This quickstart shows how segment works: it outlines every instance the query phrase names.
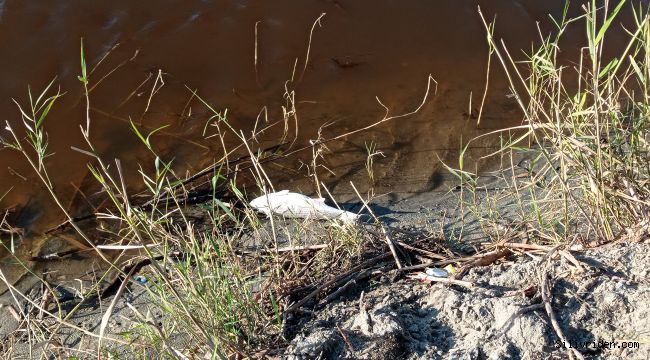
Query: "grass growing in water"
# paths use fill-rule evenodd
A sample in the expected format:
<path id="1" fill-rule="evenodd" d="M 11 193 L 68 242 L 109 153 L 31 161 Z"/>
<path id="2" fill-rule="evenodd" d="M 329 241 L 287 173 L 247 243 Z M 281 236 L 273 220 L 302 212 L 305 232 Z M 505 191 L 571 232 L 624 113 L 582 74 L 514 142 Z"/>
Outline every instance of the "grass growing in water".
<path id="1" fill-rule="evenodd" d="M 509 188 L 498 198 L 491 195 L 478 197 L 484 191 L 477 184 L 477 175 L 462 168 L 452 170 L 463 181 L 465 194 L 460 201 L 470 207 L 485 228 L 503 228 L 504 219 L 495 209 L 502 200 L 516 201 L 520 210 L 517 223 L 525 228 L 526 233 L 542 242 L 559 243 L 577 240 L 606 242 L 640 230 L 647 231 L 650 205 L 648 187 L 650 183 L 650 82 L 650 19 L 642 5 L 633 9 L 635 25 L 628 33 L 627 42 L 619 54 L 605 52 L 606 36 L 615 25 L 625 0 L 612 7 L 607 1 L 601 8 L 593 1 L 583 7 L 584 15 L 574 19 L 567 18 L 568 2 L 562 19 L 554 19 L 555 35 L 541 38 L 538 46 L 531 51 L 523 63 L 516 63 L 507 47 L 493 36 L 494 24 L 489 24 L 479 11 L 488 34 L 490 57 L 496 56 L 509 81 L 511 90 L 523 114 L 523 125 L 483 135 L 501 134 L 502 149 L 488 156 L 500 156 L 510 169 L 510 176 L 504 176 L 503 181 Z M 568 26 L 584 26 L 587 43 L 581 49 L 578 64 L 564 65 L 560 59 L 560 43 Z M 530 159 L 519 170 L 516 158 L 523 154 Z M 500 239 L 512 232 L 512 221 L 509 229 L 503 230 L 494 237 Z"/>

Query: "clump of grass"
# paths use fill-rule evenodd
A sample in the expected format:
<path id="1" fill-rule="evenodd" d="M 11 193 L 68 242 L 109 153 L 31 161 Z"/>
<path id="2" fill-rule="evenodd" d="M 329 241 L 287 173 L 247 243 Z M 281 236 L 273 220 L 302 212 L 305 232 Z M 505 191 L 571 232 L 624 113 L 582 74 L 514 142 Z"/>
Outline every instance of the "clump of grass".
<path id="1" fill-rule="evenodd" d="M 103 292 L 98 281 L 116 273 L 119 280 L 112 298 L 101 299 L 103 315 L 97 332 L 81 331 L 94 340 L 96 356 L 114 357 L 124 352 L 124 344 L 133 346 L 127 356 L 183 358 L 206 357 L 210 358 L 251 357 L 260 349 L 281 341 L 282 311 L 287 299 L 282 297 L 288 285 L 295 286 L 311 285 L 351 266 L 353 259 L 360 256 L 365 236 L 358 230 L 332 223 L 321 236 L 324 247 L 308 252 L 279 249 L 280 218 L 270 218 L 270 232 L 259 230 L 265 227 L 246 204 L 246 197 L 233 176 L 247 168 L 262 192 L 274 188 L 262 165 L 270 155 L 254 150 L 252 144 L 269 125 L 247 136 L 229 124 L 225 111 L 219 112 L 193 93 L 213 114 L 206 125 L 215 129 L 225 154 L 219 166 L 213 167 L 208 184 L 212 198 L 200 207 L 203 211 L 203 224 L 198 224 L 186 215 L 189 190 L 185 188 L 186 180 L 175 173 L 172 164 L 157 154 L 152 143 L 156 129 L 147 133 L 131 122 L 133 133 L 151 153 L 154 160 L 152 171 L 140 168 L 145 191 L 137 195 L 148 200 L 134 205 L 123 176 L 121 162 L 106 163 L 92 144 L 90 114 L 81 132 L 87 148 L 77 150 L 90 157 L 89 171 L 111 203 L 94 215 L 110 224 L 111 244 L 97 244 L 68 212 L 51 182 L 45 159 L 49 156 L 44 125 L 50 108 L 62 94 L 58 91 L 49 96 L 54 80 L 34 101 L 30 92 L 28 109 L 18 104 L 23 120 L 20 131 L 7 124 L 11 138 L 3 144 L 22 153 L 82 240 L 72 244 L 81 249 L 93 251 L 106 262 L 106 269 L 94 286 L 81 295 L 81 300 L 73 310 L 63 314 L 60 303 L 56 312 L 47 312 L 43 305 L 16 290 L 17 296 L 25 298 L 32 306 L 25 314 L 27 332 L 39 334 L 28 339 L 29 344 L 49 342 L 58 344 L 60 353 L 77 354 L 75 349 L 61 349 L 62 341 L 57 340 L 61 329 L 81 330 L 69 322 L 83 302 Z M 151 302 L 148 310 L 130 305 L 132 327 L 118 336 L 109 333 L 108 324 L 122 295 L 131 284 L 138 264 L 146 264 L 147 292 Z M 84 52 L 82 47 L 80 80 L 86 93 L 87 103 L 91 71 L 87 71 Z M 245 166 L 238 162 L 234 170 L 228 156 L 243 148 L 249 160 Z M 252 234 L 256 247 L 247 255 L 241 240 Z M 275 123 L 285 126 L 284 141 L 291 118 L 296 115 L 294 110 Z M 297 224 L 298 233 L 288 236 L 302 240 L 309 224 Z M 234 135 L 242 144 L 228 150 L 225 138 Z M 48 327 L 32 319 L 32 312 L 44 314 Z M 221 199 L 218 192 L 225 188 L 234 196 L 229 200 Z M 313 171 L 319 167 L 319 153 L 314 155 Z M 293 104 L 293 92 L 287 88 L 287 102 Z M 57 295 L 48 287 L 45 296 L 56 299 Z M 55 353 L 48 345 L 40 350 L 43 354 Z M 318 177 L 314 176 L 315 187 L 321 187 Z"/>
<path id="2" fill-rule="evenodd" d="M 364 143 L 367 155 L 366 160 L 365 166 L 366 170 L 371 186 L 375 186 L 374 165 L 374 161 L 376 157 L 385 157 L 384 153 L 380 150 L 378 150 L 377 145 L 374 141 Z"/>
<path id="3" fill-rule="evenodd" d="M 134 132 L 154 157 L 154 172 L 150 174 L 141 169 L 142 179 L 148 194 L 148 206 L 133 205 L 123 177 L 120 160 L 108 165 L 99 155 L 93 146 L 90 136 L 90 118 L 81 132 L 87 144 L 86 150 L 76 149 L 92 158 L 88 168 L 112 204 L 95 216 L 118 226 L 112 231 L 116 238 L 108 250 L 85 233 L 63 204 L 51 181 L 45 160 L 48 156 L 47 137 L 44 127 L 48 113 L 55 102 L 62 94 L 58 91 L 49 96 L 54 81 L 36 98 L 29 92 L 29 105 L 26 109 L 17 102 L 22 116 L 24 136 L 8 123 L 6 127 L 12 138 L 3 141 L 4 145 L 22 153 L 54 200 L 83 241 L 73 243 L 78 249 L 92 250 L 104 260 L 108 269 L 102 278 L 110 272 L 116 272 L 123 280 L 107 306 L 97 334 L 86 330 L 85 334 L 95 338 L 97 355 L 110 352 L 106 345 L 134 343 L 133 355 L 179 358 L 196 357 L 225 358 L 234 355 L 250 357 L 253 349 L 262 342 L 261 337 L 270 333 L 278 333 L 278 316 L 268 316 L 263 303 L 256 299 L 248 270 L 231 246 L 237 233 L 228 233 L 225 229 L 243 229 L 241 218 L 232 211 L 234 205 L 224 203 L 213 193 L 212 205 L 206 215 L 211 224 L 199 231 L 184 214 L 185 206 L 179 199 L 184 193 L 176 194 L 182 179 L 173 172 L 171 164 L 155 154 L 151 141 L 153 132 L 145 134 L 132 123 Z M 134 275 L 127 265 L 135 261 L 145 261 L 150 264 L 148 274 L 151 286 L 147 287 L 152 306 L 164 314 L 162 323 L 133 306 L 134 329 L 122 340 L 106 332 L 108 323 L 117 302 Z M 35 300 L 13 288 L 19 308 L 25 300 L 31 305 L 31 310 L 20 314 L 26 321 L 27 330 L 30 334 L 37 330 L 38 336 L 29 337 L 30 348 L 35 342 L 47 342 L 55 339 L 60 328 L 80 329 L 69 322 L 77 308 L 64 314 L 59 307 L 56 313 L 49 312 Z M 83 49 L 81 54 L 82 74 L 80 79 L 87 93 L 89 80 Z M 93 288 L 82 294 L 82 302 L 97 294 L 101 281 L 97 281 Z M 57 295 L 48 287 L 45 294 L 56 299 Z M 32 318 L 33 310 L 41 313 L 38 322 Z M 44 334 L 43 313 L 49 325 Z M 217 169 L 212 180 L 222 178 Z M 133 256 L 133 249 L 137 249 L 139 256 Z M 120 253 L 116 256 L 107 254 L 115 251 Z M 13 286 L 2 277 L 7 286 Z M 41 350 L 44 354 L 52 350 Z"/>
<path id="4" fill-rule="evenodd" d="M 501 134 L 502 148 L 491 156 L 502 156 L 510 170 L 510 176 L 503 179 L 511 186 L 504 196 L 516 202 L 520 210 L 519 219 L 528 233 L 545 242 L 566 242 L 580 237 L 600 242 L 612 240 L 635 228 L 647 228 L 650 208 L 650 121 L 650 18 L 642 5 L 633 9 L 634 28 L 627 30 L 628 40 L 621 52 L 613 55 L 606 45 L 607 35 L 617 23 L 624 1 L 611 6 L 607 1 L 602 7 L 593 1 L 583 7 L 584 15 L 574 19 L 567 18 L 567 6 L 561 19 L 554 19 L 555 35 L 544 37 L 523 63 L 516 62 L 505 45 L 494 38 L 493 27 L 482 17 L 487 31 L 491 56 L 496 56 L 510 83 L 511 90 L 523 114 L 523 125 L 486 135 Z M 581 49 L 577 63 L 565 66 L 560 59 L 560 42 L 569 26 L 584 26 L 587 43 Z M 480 192 L 480 187 L 476 185 L 477 175 L 464 169 L 455 169 L 469 192 Z M 531 161 L 523 172 L 518 172 L 514 158 L 526 152 Z M 494 216 L 480 216 L 482 221 L 497 222 Z"/>

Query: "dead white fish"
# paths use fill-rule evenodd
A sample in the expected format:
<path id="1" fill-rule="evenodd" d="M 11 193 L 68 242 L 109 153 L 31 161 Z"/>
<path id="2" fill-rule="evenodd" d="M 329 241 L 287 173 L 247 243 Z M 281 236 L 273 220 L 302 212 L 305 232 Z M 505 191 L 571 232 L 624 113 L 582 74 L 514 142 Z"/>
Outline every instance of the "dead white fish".
<path id="1" fill-rule="evenodd" d="M 287 190 L 283 190 L 278 192 L 265 194 L 251 201 L 250 206 L 268 216 L 273 213 L 289 218 L 321 219 L 326 220 L 337 219 L 349 224 L 356 222 L 359 215 L 332 207 L 325 204 L 325 199 L 321 198 L 313 199 L 301 194 L 291 192 Z"/>

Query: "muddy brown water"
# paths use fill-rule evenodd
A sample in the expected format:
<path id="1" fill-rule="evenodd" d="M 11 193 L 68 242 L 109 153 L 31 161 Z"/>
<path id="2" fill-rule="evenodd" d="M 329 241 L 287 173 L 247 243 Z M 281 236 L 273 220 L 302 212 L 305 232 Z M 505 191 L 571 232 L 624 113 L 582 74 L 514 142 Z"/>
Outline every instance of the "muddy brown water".
<path id="1" fill-rule="evenodd" d="M 494 67 L 482 123 L 477 129 L 475 117 L 485 84 L 487 50 L 485 31 L 477 12 L 478 3 L 488 18 L 497 17 L 497 36 L 505 38 L 511 49 L 529 48 L 537 33 L 537 21 L 545 33 L 552 30 L 548 15 L 560 17 L 564 3 L 532 0 L 474 1 L 279 0 L 271 1 L 112 1 L 0 2 L 0 74 L 0 111 L 13 127 L 20 127 L 20 115 L 11 98 L 27 106 L 27 87 L 37 94 L 56 76 L 55 85 L 65 94 L 55 105 L 45 123 L 51 155 L 45 161 L 57 193 L 74 216 L 89 213 L 98 197 L 85 165 L 92 159 L 70 147 L 86 148 L 79 127 L 86 124 L 85 102 L 80 81 L 80 38 L 84 39 L 87 61 L 90 68 L 91 140 L 108 163 L 119 157 L 129 185 L 135 190 L 143 184 L 137 172 L 139 164 L 150 170 L 153 159 L 128 126 L 131 120 L 146 132 L 167 125 L 151 139 L 157 152 L 166 160 L 174 159 L 175 169 L 181 174 L 195 172 L 219 159 L 224 152 L 212 126 L 204 133 L 211 112 L 189 91 L 193 90 L 220 111 L 227 109 L 229 122 L 249 135 L 262 109 L 266 109 L 270 123 L 282 119 L 285 86 L 295 92 L 298 120 L 289 124 L 289 135 L 297 134 L 293 148 L 301 148 L 320 135 L 328 138 L 373 124 L 385 115 L 376 97 L 395 115 L 412 111 L 421 103 L 430 74 L 437 82 L 419 113 L 386 122 L 371 129 L 327 144 L 329 150 L 322 162 L 318 175 L 336 196 L 349 199 L 351 179 L 362 188 L 368 188 L 365 143 L 374 142 L 385 157 L 375 157 L 374 191 L 399 196 L 437 189 L 445 176 L 438 159 L 455 162 L 461 137 L 466 140 L 487 131 L 518 123 L 522 120 L 498 67 Z M 24 229 L 24 239 L 18 246 L 24 254 L 32 254 L 49 241 L 40 234 L 64 219 L 23 157 L 11 149 L 0 150 L 0 193 L 6 193 L 0 204 L 9 214 L 11 225 Z M 311 151 L 304 151 L 277 165 L 267 165 L 281 187 L 308 193 L 315 191 L 306 180 Z M 262 149 L 275 143 L 283 131 L 280 124 L 261 136 L 256 146 Z M 581 44 L 581 27 L 568 33 L 567 43 Z M 479 142 L 469 156 L 475 158 L 487 152 Z M 239 142 L 231 133 L 224 140 L 230 147 Z M 579 4 L 572 4 L 571 13 L 579 14 Z"/>

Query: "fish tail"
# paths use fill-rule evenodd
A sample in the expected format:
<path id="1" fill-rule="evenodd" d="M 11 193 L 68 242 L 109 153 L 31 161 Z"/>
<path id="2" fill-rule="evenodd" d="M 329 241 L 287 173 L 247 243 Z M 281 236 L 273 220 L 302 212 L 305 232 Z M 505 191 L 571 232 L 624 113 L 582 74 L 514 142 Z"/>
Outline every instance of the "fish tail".
<path id="1" fill-rule="evenodd" d="M 339 217 L 338 218 L 343 221 L 343 222 L 348 224 L 352 224 L 358 221 L 359 217 L 359 215 L 347 211 L 343 211 Z"/>

